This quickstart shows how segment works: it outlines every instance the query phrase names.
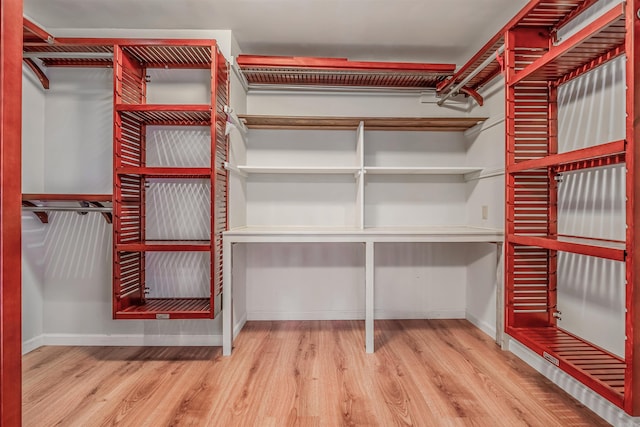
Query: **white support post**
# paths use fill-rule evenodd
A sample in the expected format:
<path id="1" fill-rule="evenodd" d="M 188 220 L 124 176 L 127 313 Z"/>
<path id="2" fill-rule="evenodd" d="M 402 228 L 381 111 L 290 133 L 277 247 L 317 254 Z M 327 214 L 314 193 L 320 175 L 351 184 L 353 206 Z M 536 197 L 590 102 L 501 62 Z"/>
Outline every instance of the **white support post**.
<path id="1" fill-rule="evenodd" d="M 370 240 L 365 242 L 365 328 L 365 347 L 366 353 L 374 353 L 374 304 L 375 300 L 374 295 L 374 242 Z"/>
<path id="2" fill-rule="evenodd" d="M 233 339 L 233 332 L 234 328 L 233 321 L 233 296 L 232 265 L 233 247 L 231 243 L 228 239 L 224 239 L 223 248 L 223 307 L 222 311 L 223 317 L 222 321 L 223 325 L 223 329 L 222 333 L 223 337 L 223 356 L 230 356 L 232 351 Z"/>

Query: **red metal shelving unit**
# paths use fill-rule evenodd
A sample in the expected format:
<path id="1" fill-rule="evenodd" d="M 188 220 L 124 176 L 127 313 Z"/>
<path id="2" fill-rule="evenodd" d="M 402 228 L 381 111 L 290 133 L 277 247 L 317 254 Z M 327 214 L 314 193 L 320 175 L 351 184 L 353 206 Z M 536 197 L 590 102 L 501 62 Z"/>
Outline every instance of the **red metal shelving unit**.
<path id="1" fill-rule="evenodd" d="M 159 41 L 116 41 L 114 52 L 114 231 L 113 317 L 117 319 L 183 319 L 212 318 L 216 315 L 222 284 L 222 233 L 227 227 L 227 173 L 222 166 L 227 158 L 226 116 L 223 110 L 228 101 L 228 65 L 213 40 L 163 40 Z M 211 190 L 210 237 L 206 240 L 147 240 L 145 227 L 146 211 L 145 195 L 147 182 L 155 178 L 160 178 L 185 181 L 196 179 L 209 180 Z M 210 252 L 210 296 L 204 297 L 147 298 L 144 291 L 153 284 L 147 283 L 145 272 L 145 255 L 150 252 Z M 146 163 L 146 126 L 206 126 L 210 128 L 211 164 L 207 167 L 149 167 Z M 146 68 L 187 68 L 211 70 L 211 103 L 204 105 L 146 104 Z"/>
<path id="2" fill-rule="evenodd" d="M 634 231 L 634 220 L 638 215 L 635 201 L 640 197 L 636 175 L 638 127 L 636 123 L 640 106 L 636 91 L 640 82 L 640 74 L 636 66 L 640 28 L 636 11 L 640 9 L 640 0 L 631 0 L 613 7 L 561 42 L 555 40 L 556 32 L 595 2 L 577 1 L 558 2 L 533 1 L 485 47 L 485 53 L 504 41 L 503 61 L 506 85 L 506 198 L 505 329 L 508 334 L 631 415 L 640 416 L 640 353 L 636 348 L 640 340 L 640 313 L 637 272 L 640 260 L 634 249 L 639 242 Z M 559 251 L 624 262 L 626 266 L 626 338 L 624 359 L 557 326 L 557 267 Z M 587 72 L 623 54 L 627 54 L 626 139 L 558 154 L 558 87 Z M 558 234 L 558 184 L 555 177 L 562 172 L 583 170 L 626 162 L 627 230 L 625 242 L 566 235 Z M 482 61 L 484 53 L 480 52 L 474 59 L 440 89 L 447 90 Z M 470 80 L 473 89 L 480 87 L 487 79 Z M 476 76 L 493 74 L 491 70 Z"/>

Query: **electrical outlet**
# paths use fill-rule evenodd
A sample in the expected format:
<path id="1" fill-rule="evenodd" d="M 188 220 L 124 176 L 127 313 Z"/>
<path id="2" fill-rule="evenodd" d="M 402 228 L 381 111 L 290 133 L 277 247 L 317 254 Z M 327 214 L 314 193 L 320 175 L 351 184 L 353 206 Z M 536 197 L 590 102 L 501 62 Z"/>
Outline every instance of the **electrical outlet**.
<path id="1" fill-rule="evenodd" d="M 483 220 L 487 220 L 488 218 L 488 206 L 486 205 L 482 205 L 482 218 Z"/>

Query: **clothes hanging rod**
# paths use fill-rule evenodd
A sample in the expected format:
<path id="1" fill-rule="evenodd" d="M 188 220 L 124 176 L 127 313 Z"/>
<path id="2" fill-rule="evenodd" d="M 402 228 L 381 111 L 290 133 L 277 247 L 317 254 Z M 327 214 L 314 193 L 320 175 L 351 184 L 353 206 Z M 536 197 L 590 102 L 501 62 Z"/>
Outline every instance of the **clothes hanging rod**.
<path id="1" fill-rule="evenodd" d="M 23 52 L 23 59 L 36 59 L 40 58 L 55 59 L 113 59 L 113 52 Z"/>
<path id="2" fill-rule="evenodd" d="M 496 59 L 497 56 L 503 53 L 505 49 L 504 44 L 497 49 L 495 53 L 491 55 L 481 64 L 476 68 L 470 74 L 457 84 L 440 99 L 437 103 L 438 106 L 442 106 L 447 99 L 458 94 L 459 90 L 463 87 L 481 71 L 485 68 L 492 62 Z"/>
<path id="3" fill-rule="evenodd" d="M 348 93 L 352 92 L 363 93 L 372 93 L 377 94 L 382 93 L 391 95 L 420 94 L 426 94 L 435 93 L 435 88 L 423 87 L 367 87 L 343 85 L 344 86 L 332 85 L 323 85 L 319 84 L 315 85 L 311 84 L 307 85 L 277 84 L 259 83 L 251 83 L 249 86 L 250 91 L 275 91 L 316 92 L 343 92 Z"/>
<path id="4" fill-rule="evenodd" d="M 109 213 L 114 210 L 110 207 L 87 207 L 77 206 L 79 207 L 71 206 L 23 206 L 22 209 L 23 211 L 32 212 L 60 211 L 83 212 L 94 212 Z"/>

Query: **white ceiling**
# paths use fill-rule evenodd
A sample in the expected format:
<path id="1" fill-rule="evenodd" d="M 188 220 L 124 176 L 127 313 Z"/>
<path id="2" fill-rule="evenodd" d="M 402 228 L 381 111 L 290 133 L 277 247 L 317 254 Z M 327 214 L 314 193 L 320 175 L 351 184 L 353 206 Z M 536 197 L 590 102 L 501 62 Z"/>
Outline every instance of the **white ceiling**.
<path id="1" fill-rule="evenodd" d="M 231 29 L 244 53 L 274 55 L 347 57 L 354 60 L 382 60 L 463 63 L 526 4 L 527 0 L 88 0 L 24 0 L 25 14 L 55 34 L 55 28 L 217 29 Z"/>

